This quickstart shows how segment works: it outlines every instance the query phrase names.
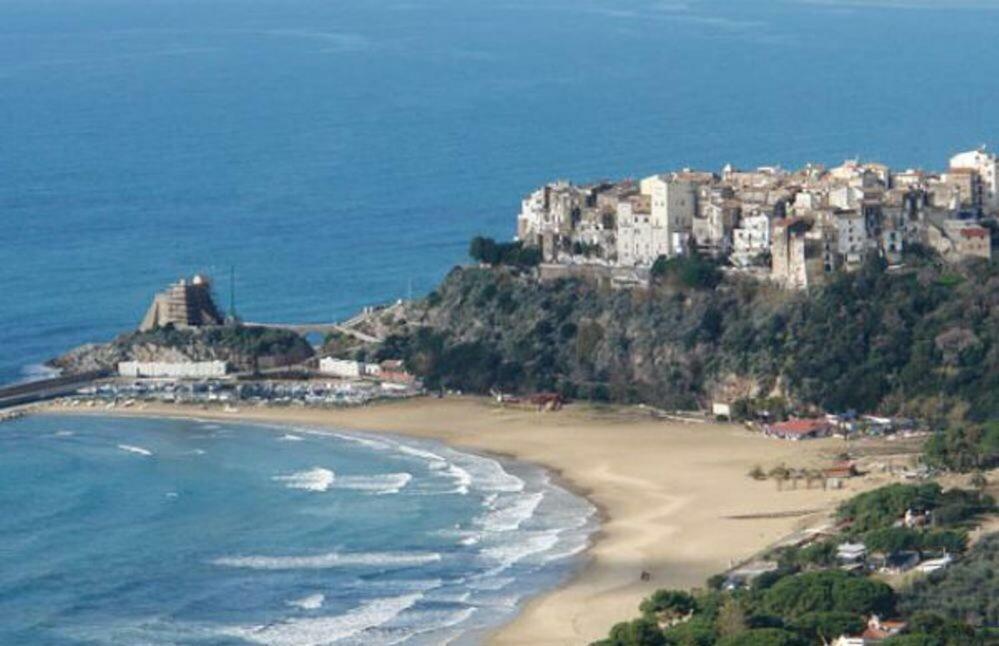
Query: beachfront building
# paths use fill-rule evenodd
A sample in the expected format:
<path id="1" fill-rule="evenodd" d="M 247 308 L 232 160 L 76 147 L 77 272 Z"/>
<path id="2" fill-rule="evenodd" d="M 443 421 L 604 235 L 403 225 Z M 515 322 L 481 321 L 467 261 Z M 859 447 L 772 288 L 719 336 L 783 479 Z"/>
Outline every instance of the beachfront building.
<path id="1" fill-rule="evenodd" d="M 180 362 L 150 362 L 126 361 L 117 363 L 117 372 L 121 377 L 143 378 L 206 379 L 224 377 L 228 372 L 228 364 L 224 361 Z"/>

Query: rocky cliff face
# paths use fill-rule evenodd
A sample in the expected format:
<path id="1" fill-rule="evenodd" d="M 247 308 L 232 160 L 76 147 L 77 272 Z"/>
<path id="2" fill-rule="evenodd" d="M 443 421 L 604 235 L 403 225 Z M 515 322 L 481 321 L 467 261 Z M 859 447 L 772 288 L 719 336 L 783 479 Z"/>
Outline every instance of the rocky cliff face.
<path id="1" fill-rule="evenodd" d="M 312 348 L 304 339 L 294 333 L 278 330 L 227 326 L 180 330 L 164 328 L 151 331 L 125 334 L 106 344 L 88 344 L 75 349 L 49 362 L 51 366 L 62 369 L 67 375 L 103 369 L 114 369 L 120 361 L 172 362 L 223 360 L 228 362 L 234 370 L 241 371 L 298 364 L 314 355 Z"/>

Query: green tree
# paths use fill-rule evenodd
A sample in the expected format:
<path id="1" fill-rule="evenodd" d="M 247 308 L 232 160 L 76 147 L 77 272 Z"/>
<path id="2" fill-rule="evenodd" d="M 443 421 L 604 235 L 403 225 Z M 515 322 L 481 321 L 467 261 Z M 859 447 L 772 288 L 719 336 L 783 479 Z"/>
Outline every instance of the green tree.
<path id="1" fill-rule="evenodd" d="M 800 616 L 791 623 L 790 627 L 812 643 L 830 643 L 842 634 L 860 634 L 866 626 L 866 621 L 859 615 L 847 612 L 811 612 Z"/>
<path id="2" fill-rule="evenodd" d="M 806 646 L 807 642 L 795 633 L 777 628 L 762 628 L 750 630 L 742 633 L 725 637 L 717 641 L 717 646 Z"/>
<path id="3" fill-rule="evenodd" d="M 688 615 L 697 607 L 695 598 L 690 594 L 684 591 L 665 589 L 659 589 L 648 598 L 642 601 L 639 608 L 643 615 L 650 618 L 664 616 L 668 618 L 676 618 Z"/>
<path id="4" fill-rule="evenodd" d="M 896 605 L 893 590 L 883 583 L 836 570 L 803 573 L 783 578 L 763 594 L 763 608 L 773 614 L 792 619 L 812 612 L 845 612 L 857 614 L 875 613 L 881 615 L 890 615 Z"/>
<path id="5" fill-rule="evenodd" d="M 612 628 L 608 639 L 598 642 L 601 646 L 663 646 L 667 643 L 663 633 L 654 622 L 644 618 L 640 618 L 629 622 L 618 623 Z"/>
<path id="6" fill-rule="evenodd" d="M 722 637 L 739 634 L 747 630 L 748 626 L 747 621 L 746 612 L 741 601 L 730 595 L 725 600 L 719 609 L 718 616 L 716 620 L 717 632 Z"/>

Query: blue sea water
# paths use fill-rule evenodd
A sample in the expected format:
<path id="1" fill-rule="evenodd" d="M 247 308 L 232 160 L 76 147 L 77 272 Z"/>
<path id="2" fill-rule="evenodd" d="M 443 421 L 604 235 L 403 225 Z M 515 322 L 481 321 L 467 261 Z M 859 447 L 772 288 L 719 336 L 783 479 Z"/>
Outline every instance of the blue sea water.
<path id="1" fill-rule="evenodd" d="M 316 321 L 347 316 L 364 305 L 428 291 L 454 264 L 464 262 L 467 239 L 478 233 L 509 238 L 521 195 L 546 180 L 634 176 L 682 166 L 833 163 L 858 154 L 899 166 L 941 167 L 950 153 L 984 143 L 999 145 L 994 61 L 999 60 L 999 3 L 994 0 L 746 0 L 138 0 L 0 0 L 0 383 L 22 379 L 25 369 L 75 344 L 103 340 L 136 325 L 155 290 L 199 269 L 219 275 L 225 302 L 228 267 L 236 265 L 238 311 L 252 321 Z"/>
<path id="2" fill-rule="evenodd" d="M 569 574 L 594 525 L 593 506 L 552 483 L 542 470 L 462 453 L 432 443 L 369 435 L 185 420 L 144 420 L 84 416 L 27 418 L 3 425 L 0 441 L 0 643 L 7 644 L 389 644 L 469 643 L 511 616 L 526 596 L 552 586 Z"/>

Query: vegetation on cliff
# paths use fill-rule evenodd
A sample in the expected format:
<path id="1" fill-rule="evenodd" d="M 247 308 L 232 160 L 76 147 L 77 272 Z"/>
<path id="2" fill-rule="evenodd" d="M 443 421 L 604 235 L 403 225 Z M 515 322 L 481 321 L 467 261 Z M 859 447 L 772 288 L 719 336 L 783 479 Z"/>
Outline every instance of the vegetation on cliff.
<path id="1" fill-rule="evenodd" d="M 688 408 L 706 404 L 722 393 L 737 401 L 736 411 L 748 412 L 762 405 L 908 415 L 960 430 L 979 455 L 994 450 L 995 434 L 985 433 L 985 421 L 999 417 L 999 275 L 995 263 L 975 263 L 957 267 L 914 256 L 903 271 L 889 271 L 876 261 L 855 272 L 838 274 L 828 284 L 805 293 L 789 293 L 752 279 L 721 276 L 709 261 L 698 259 L 658 263 L 650 289 L 614 290 L 578 278 L 539 282 L 532 271 L 516 267 L 457 268 L 423 301 L 412 308 L 407 327 L 388 339 L 379 352 L 385 356 L 400 356 L 433 387 L 457 388 L 473 392 L 557 390 L 570 397 L 621 402 L 643 402 L 671 408 Z M 940 451 L 941 462 L 953 459 L 952 452 Z"/>

